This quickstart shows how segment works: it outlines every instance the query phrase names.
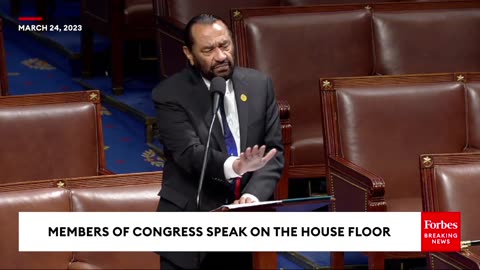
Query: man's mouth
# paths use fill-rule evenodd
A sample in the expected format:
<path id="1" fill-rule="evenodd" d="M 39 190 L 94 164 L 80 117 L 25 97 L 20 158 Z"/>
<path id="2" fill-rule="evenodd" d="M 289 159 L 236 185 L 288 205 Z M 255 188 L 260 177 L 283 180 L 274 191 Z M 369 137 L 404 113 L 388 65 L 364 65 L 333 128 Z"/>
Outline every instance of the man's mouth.
<path id="1" fill-rule="evenodd" d="M 229 68 L 229 67 L 228 63 L 224 63 L 214 66 L 214 68 L 215 70 L 220 69 L 225 69 Z"/>

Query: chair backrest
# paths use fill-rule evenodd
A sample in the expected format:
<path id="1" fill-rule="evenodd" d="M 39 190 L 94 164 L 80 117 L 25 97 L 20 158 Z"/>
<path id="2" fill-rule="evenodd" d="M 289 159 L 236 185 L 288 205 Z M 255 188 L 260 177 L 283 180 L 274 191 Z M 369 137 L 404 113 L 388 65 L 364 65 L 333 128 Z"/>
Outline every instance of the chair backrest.
<path id="1" fill-rule="evenodd" d="M 70 208 L 69 199 L 69 192 L 65 190 L 56 188 L 51 185 L 40 189 L 34 189 L 11 188 L 6 193 L 4 189 L 0 187 L 0 224 L 0 234 L 2 238 L 0 245 L 2 252 L 0 252 L 0 269 L 33 269 L 37 268 L 50 269 L 67 269 L 71 260 L 71 252 L 19 252 L 18 237 L 18 213 L 23 212 L 48 211 L 68 212 Z"/>
<path id="2" fill-rule="evenodd" d="M 480 153 L 461 153 L 459 154 L 425 154 L 420 156 L 421 178 L 422 184 L 423 206 L 423 211 L 434 212 L 461 212 L 461 240 L 476 240 L 480 239 L 480 225 L 478 207 L 480 203 L 480 168 Z M 480 255 L 480 247 L 472 247 L 470 250 Z"/>
<path id="3" fill-rule="evenodd" d="M 65 181 L 65 186 L 71 190 L 72 211 L 79 212 L 154 212 L 157 207 L 159 199 L 158 195 L 162 178 L 162 172 L 130 174 L 103 177 L 93 177 L 75 180 Z M 73 252 L 74 261 L 71 266 L 86 269 L 98 268 L 103 269 L 159 269 L 159 256 L 152 252 Z M 100 183 L 94 183 L 95 180 Z"/>
<path id="4" fill-rule="evenodd" d="M 318 74 L 327 74 L 334 76 L 352 76 L 371 75 L 374 69 L 372 57 L 370 12 L 361 5 L 340 6 L 284 7 L 276 7 L 261 9 L 243 9 L 238 13 L 233 12 L 233 29 L 237 50 L 237 58 L 239 65 L 254 68 L 267 73 L 272 77 L 278 99 L 288 101 L 291 109 L 290 115 L 292 126 L 292 157 L 289 163 L 295 165 L 324 163 L 324 156 L 320 100 L 318 90 Z"/>
<path id="5" fill-rule="evenodd" d="M 105 169 L 105 162 L 103 136 L 101 117 L 100 93 L 94 90 L 80 92 L 10 96 L 0 97 L 0 153 L 0 168 L 1 174 L 0 183 L 31 180 L 48 179 L 63 177 L 75 177 L 100 175 Z"/>
<path id="6" fill-rule="evenodd" d="M 5 48 L 3 34 L 3 29 L 2 20 L 0 17 L 0 96 L 8 95 L 8 85 L 7 70 L 5 54 Z"/>
<path id="7" fill-rule="evenodd" d="M 417 157 L 423 153 L 449 153 L 462 152 L 467 146 L 466 105 L 464 83 L 455 81 L 453 74 L 434 74 L 432 75 L 380 76 L 322 79 L 322 95 L 327 152 L 328 156 L 335 156 L 343 158 L 381 177 L 385 182 L 385 199 L 388 211 L 421 211 L 421 193 Z"/>
<path id="8" fill-rule="evenodd" d="M 192 17 L 201 13 L 207 13 L 216 15 L 225 20 L 230 27 L 230 9 L 237 7 L 252 7 L 275 6 L 280 6 L 283 0 L 232 0 L 228 1 L 218 0 L 198 0 L 194 1 L 188 0 L 163 0 L 166 15 L 185 25 Z"/>
<path id="9" fill-rule="evenodd" d="M 480 1 L 467 1 L 465 2 L 445 2 L 431 3 L 427 2 L 411 3 L 397 3 L 377 4 L 373 5 L 372 28 L 373 26 L 376 69 L 377 74 L 389 75 L 427 73 L 480 71 L 480 49 L 476 44 L 480 43 Z"/>
<path id="10" fill-rule="evenodd" d="M 476 151 L 480 151 L 480 87 L 480 73 L 466 73 L 463 79 L 467 81 L 466 86 L 467 101 L 468 115 L 468 141 L 469 150 Z"/>
<path id="11" fill-rule="evenodd" d="M 148 173 L 139 173 L 73 178 L 68 178 L 0 184 L 0 225 L 0 236 L 2 240 L 0 244 L 0 269 L 159 269 L 159 256 L 152 252 L 18 252 L 18 212 L 39 212 L 104 211 L 108 212 L 121 211 L 134 211 L 151 212 L 155 211 L 159 198 L 157 194 L 161 186 L 162 172 L 150 172 Z"/>

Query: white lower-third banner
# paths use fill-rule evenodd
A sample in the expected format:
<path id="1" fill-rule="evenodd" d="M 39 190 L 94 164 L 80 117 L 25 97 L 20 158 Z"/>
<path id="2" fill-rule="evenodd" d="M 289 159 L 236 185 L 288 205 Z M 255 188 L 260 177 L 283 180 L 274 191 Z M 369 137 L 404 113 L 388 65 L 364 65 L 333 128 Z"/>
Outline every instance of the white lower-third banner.
<path id="1" fill-rule="evenodd" d="M 435 247 L 438 239 L 443 240 L 443 236 L 436 233 L 446 221 L 423 220 L 421 212 L 199 212 L 169 213 L 145 212 L 20 212 L 19 217 L 19 251 L 421 251 L 425 241 Z M 426 229 L 434 230 L 429 233 Z"/>

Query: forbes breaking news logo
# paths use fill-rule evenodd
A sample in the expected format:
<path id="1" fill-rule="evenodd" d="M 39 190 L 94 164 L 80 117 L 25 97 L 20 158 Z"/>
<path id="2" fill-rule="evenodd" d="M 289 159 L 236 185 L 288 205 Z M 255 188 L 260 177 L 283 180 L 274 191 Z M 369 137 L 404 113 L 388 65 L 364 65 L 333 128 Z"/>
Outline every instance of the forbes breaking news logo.
<path id="1" fill-rule="evenodd" d="M 422 220 L 421 218 L 422 226 L 422 252 L 459 252 L 461 249 L 461 217 L 460 212 L 422 212 Z"/>

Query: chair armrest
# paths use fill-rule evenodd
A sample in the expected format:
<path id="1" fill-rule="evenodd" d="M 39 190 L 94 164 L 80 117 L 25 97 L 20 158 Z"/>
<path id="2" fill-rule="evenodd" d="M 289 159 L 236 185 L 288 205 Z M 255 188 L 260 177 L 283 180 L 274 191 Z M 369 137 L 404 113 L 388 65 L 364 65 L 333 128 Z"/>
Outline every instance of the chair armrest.
<path id="1" fill-rule="evenodd" d="M 330 157 L 329 160 L 331 169 L 338 171 L 342 175 L 358 185 L 367 186 L 372 192 L 372 196 L 384 196 L 385 187 L 385 183 L 382 178 L 355 164 L 345 159 L 338 157 Z"/>
<path id="2" fill-rule="evenodd" d="M 290 106 L 288 102 L 284 100 L 278 100 L 277 102 L 279 109 L 279 117 L 281 122 L 283 139 L 284 145 L 288 144 L 289 146 L 291 143 L 291 130 L 292 128 L 290 120 Z"/>
<path id="3" fill-rule="evenodd" d="M 289 101 L 283 100 L 277 100 L 277 103 L 279 107 L 280 119 L 289 119 L 290 117 L 290 106 L 288 102 Z"/>
<path id="4" fill-rule="evenodd" d="M 291 151 L 291 140 L 292 127 L 290 121 L 290 106 L 287 101 L 281 100 L 277 100 L 277 103 L 279 111 L 279 116 L 281 124 L 282 136 L 282 141 L 284 149 L 284 153 L 285 164 L 283 172 L 280 180 L 277 186 L 275 193 L 275 199 L 287 199 L 289 194 L 288 188 L 289 184 L 289 167 L 288 165 L 290 161 Z"/>
<path id="5" fill-rule="evenodd" d="M 463 149 L 463 152 L 480 152 L 480 149 L 473 147 L 467 147 Z"/>
<path id="6" fill-rule="evenodd" d="M 431 269 L 480 269 L 480 254 L 474 253 L 468 250 L 460 252 L 440 253 L 429 253 L 428 255 L 429 265 L 431 265 Z"/>
<path id="7" fill-rule="evenodd" d="M 335 199 L 333 210 L 336 211 L 386 211 L 386 205 L 384 196 L 385 192 L 385 183 L 382 178 L 355 164 L 343 158 L 330 156 L 328 159 L 328 170 L 329 192 Z"/>

